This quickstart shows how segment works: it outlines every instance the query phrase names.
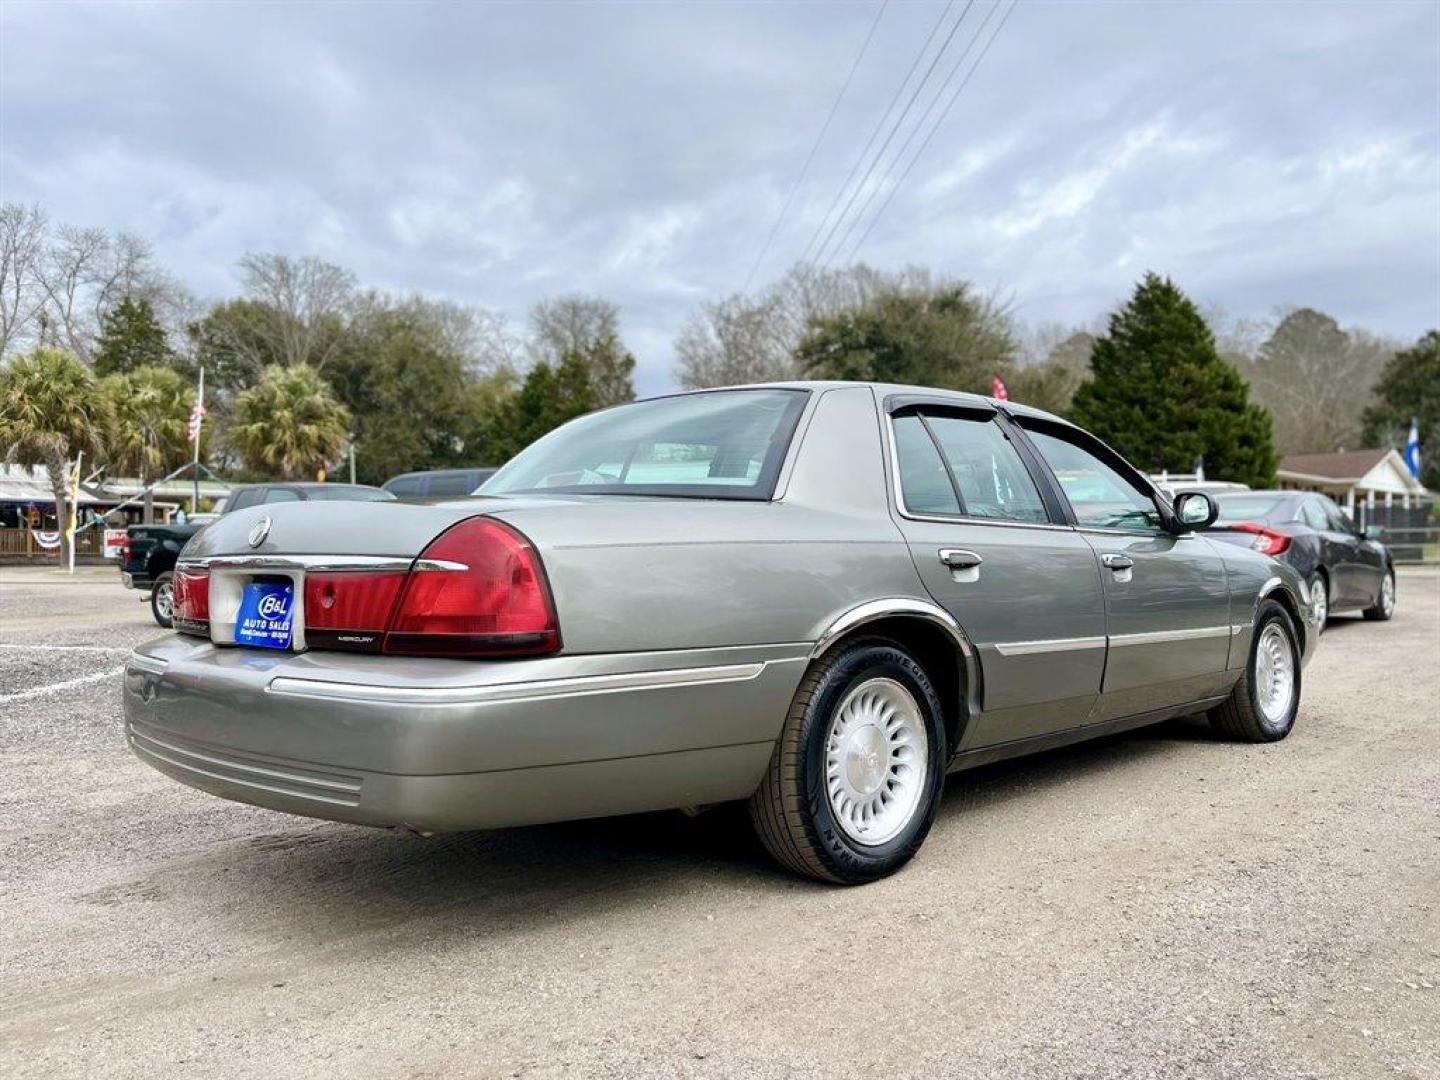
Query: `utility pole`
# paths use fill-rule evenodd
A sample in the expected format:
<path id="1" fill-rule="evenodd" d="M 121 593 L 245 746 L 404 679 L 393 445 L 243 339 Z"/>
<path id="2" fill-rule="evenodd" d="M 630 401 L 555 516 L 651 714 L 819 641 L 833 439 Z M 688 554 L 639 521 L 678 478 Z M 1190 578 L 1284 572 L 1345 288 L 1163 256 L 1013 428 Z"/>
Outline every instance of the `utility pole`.
<path id="1" fill-rule="evenodd" d="M 356 482 L 355 448 L 352 436 L 348 449 L 349 473 L 349 482 L 353 486 Z"/>

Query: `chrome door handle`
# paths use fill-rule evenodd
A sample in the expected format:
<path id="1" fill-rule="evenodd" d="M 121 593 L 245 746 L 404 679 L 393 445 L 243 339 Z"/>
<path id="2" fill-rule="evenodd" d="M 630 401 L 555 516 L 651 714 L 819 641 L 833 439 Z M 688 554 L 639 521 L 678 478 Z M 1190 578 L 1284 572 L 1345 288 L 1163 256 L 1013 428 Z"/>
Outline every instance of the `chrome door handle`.
<path id="1" fill-rule="evenodd" d="M 941 549 L 938 554 L 941 563 L 952 570 L 961 570 L 979 567 L 983 562 L 982 557 L 974 552 L 958 549 Z"/>
<path id="2" fill-rule="evenodd" d="M 1101 556 L 1102 564 L 1111 570 L 1118 571 L 1128 570 L 1134 567 L 1134 561 L 1126 555 L 1114 553 L 1106 553 Z"/>

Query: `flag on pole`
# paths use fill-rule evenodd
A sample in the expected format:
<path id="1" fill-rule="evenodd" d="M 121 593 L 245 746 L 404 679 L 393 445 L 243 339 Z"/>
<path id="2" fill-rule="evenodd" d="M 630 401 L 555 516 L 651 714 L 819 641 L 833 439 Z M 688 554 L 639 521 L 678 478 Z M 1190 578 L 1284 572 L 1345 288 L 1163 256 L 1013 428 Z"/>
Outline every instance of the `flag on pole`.
<path id="1" fill-rule="evenodd" d="M 194 443 L 198 440 L 206 411 L 202 403 L 198 399 L 192 410 L 188 423 L 188 440 Z"/>
<path id="2" fill-rule="evenodd" d="M 1419 479 L 1421 471 L 1420 446 L 1420 438 L 1417 418 L 1413 417 L 1404 453 L 1404 460 L 1413 477 Z"/>
<path id="3" fill-rule="evenodd" d="M 1004 381 L 997 373 L 992 377 L 992 397 L 998 400 L 1005 401 L 1009 400 L 1008 390 Z"/>

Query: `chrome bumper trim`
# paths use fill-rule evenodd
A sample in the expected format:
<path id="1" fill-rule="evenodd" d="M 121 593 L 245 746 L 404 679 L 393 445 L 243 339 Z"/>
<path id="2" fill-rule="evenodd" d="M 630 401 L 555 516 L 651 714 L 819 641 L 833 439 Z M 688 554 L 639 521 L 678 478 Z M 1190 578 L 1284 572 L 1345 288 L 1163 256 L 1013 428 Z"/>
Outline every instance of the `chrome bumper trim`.
<path id="1" fill-rule="evenodd" d="M 783 660 L 692 668 L 575 677 L 518 683 L 466 686 L 403 686 L 365 685 L 281 676 L 272 680 L 267 687 L 268 693 L 284 696 L 390 704 L 407 702 L 425 704 L 481 704 L 493 702 L 518 702 L 563 697 L 672 688 L 745 681 L 757 678 L 768 664 L 798 662 L 802 657 L 791 661 Z"/>
<path id="2" fill-rule="evenodd" d="M 348 555 L 330 554 L 326 555 L 291 554 L 287 555 L 227 555 L 185 559 L 177 562 L 177 569 L 235 569 L 289 571 L 358 571 L 409 570 L 416 560 L 412 557 Z M 442 560 L 426 560 L 426 569 L 448 569 L 465 568 L 459 563 L 448 563 Z"/>
<path id="3" fill-rule="evenodd" d="M 150 674 L 161 675 L 167 670 L 168 661 L 131 652 L 127 658 L 125 664 L 126 671 L 132 670 Z"/>

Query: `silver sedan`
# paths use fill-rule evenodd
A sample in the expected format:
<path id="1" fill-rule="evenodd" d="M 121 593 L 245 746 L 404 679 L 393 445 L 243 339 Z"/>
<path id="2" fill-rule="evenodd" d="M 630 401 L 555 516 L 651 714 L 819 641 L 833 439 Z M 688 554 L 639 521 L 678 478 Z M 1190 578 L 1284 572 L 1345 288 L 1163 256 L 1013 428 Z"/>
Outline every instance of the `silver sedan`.
<path id="1" fill-rule="evenodd" d="M 236 511 L 203 528 L 183 550 L 175 577 L 176 631 L 134 651 L 125 670 L 126 736 L 139 758 L 184 784 L 232 799 L 302 815 L 424 832 L 484 828 L 746 800 L 760 840 L 784 866 L 826 880 L 856 884 L 894 871 L 918 850 L 936 814 L 946 772 L 1207 710 L 1221 733 L 1253 743 L 1283 739 L 1296 720 L 1304 665 L 1318 637 L 1304 580 L 1267 555 L 1205 539 L 1216 506 L 1199 492 L 1170 502 L 1120 456 L 1079 428 L 1037 410 L 966 394 L 871 384 L 792 383 L 683 394 L 625 405 L 578 419 L 530 446 L 470 497 L 440 504 L 301 503 Z"/>

